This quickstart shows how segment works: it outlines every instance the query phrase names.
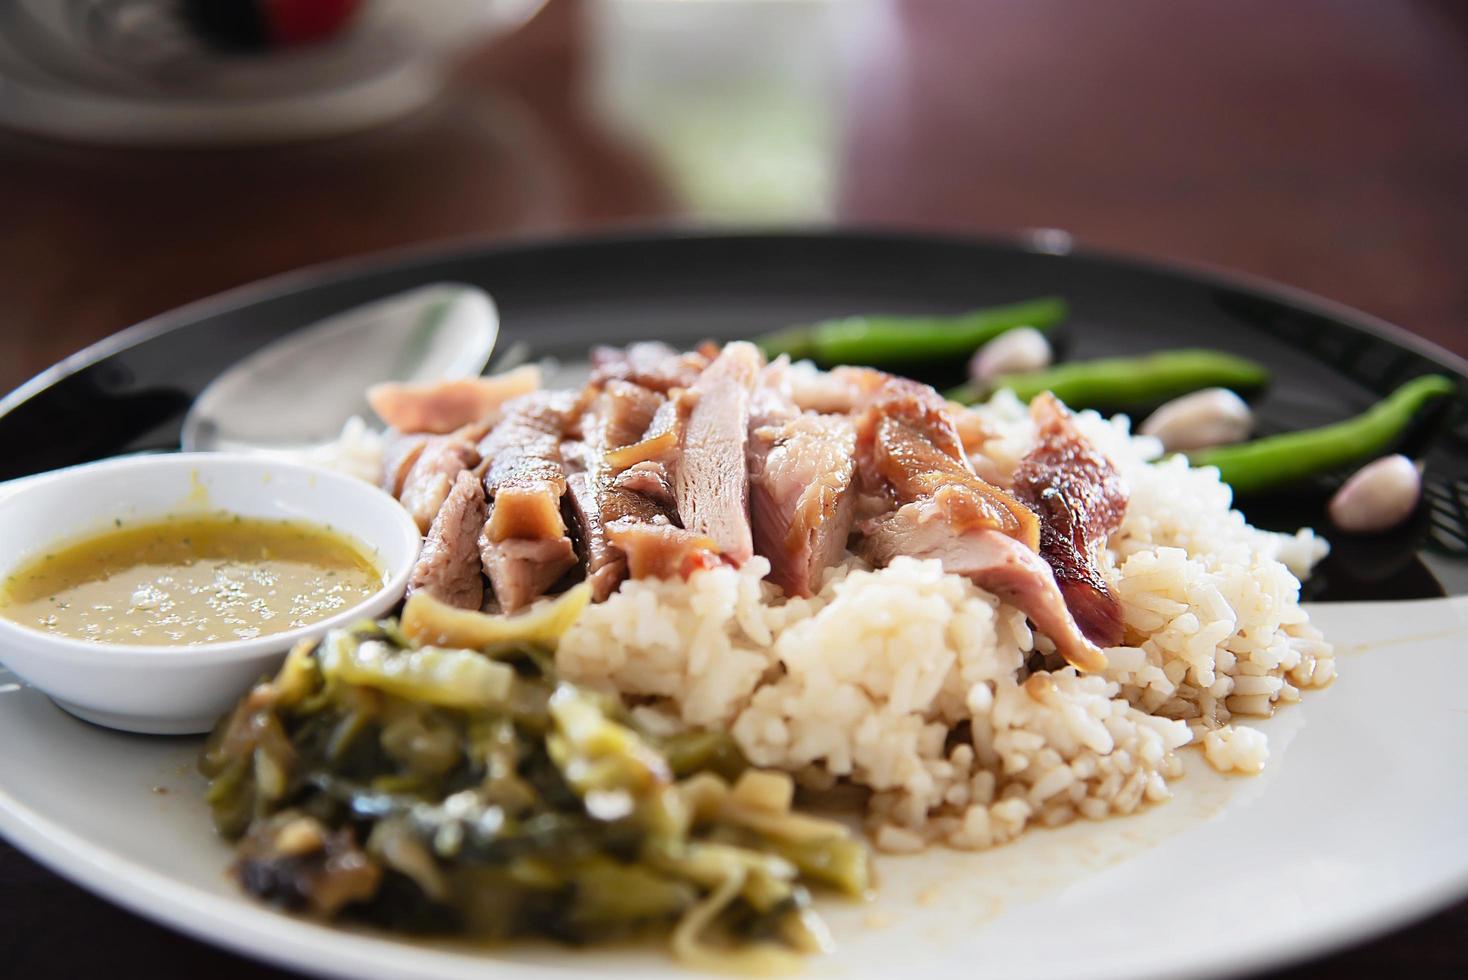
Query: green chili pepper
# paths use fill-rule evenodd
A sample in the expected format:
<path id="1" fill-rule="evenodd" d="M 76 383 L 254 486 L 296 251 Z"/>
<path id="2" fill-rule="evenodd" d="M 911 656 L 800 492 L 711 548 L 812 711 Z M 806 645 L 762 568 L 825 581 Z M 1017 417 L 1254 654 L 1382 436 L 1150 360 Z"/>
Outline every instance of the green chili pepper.
<path id="1" fill-rule="evenodd" d="M 1425 375 L 1407 383 L 1363 413 L 1351 419 L 1321 427 L 1265 437 L 1245 443 L 1209 448 L 1188 454 L 1195 466 L 1216 465 L 1223 480 L 1240 494 L 1275 488 L 1378 456 L 1400 438 L 1428 402 L 1456 391 L 1455 382 L 1441 375 Z"/>
<path id="2" fill-rule="evenodd" d="M 1006 387 L 1025 402 L 1048 390 L 1070 407 L 1114 410 L 1150 406 L 1199 389 L 1214 387 L 1247 390 L 1263 387 L 1269 380 L 1268 369 L 1255 362 L 1216 350 L 1186 349 L 1160 352 L 1136 357 L 1118 357 L 1065 363 L 1039 371 L 1001 376 L 987 383 L 972 382 L 949 391 L 947 397 L 965 404 L 973 404 Z"/>
<path id="3" fill-rule="evenodd" d="M 1015 304 L 988 308 L 954 316 L 904 316 L 886 315 L 854 316 L 787 328 L 764 335 L 756 341 L 770 358 L 787 353 L 794 360 L 810 358 L 823 366 L 846 364 L 876 366 L 962 358 L 1004 332 L 1024 325 L 1045 331 L 1064 320 L 1069 309 L 1062 299 L 1045 298 Z"/>

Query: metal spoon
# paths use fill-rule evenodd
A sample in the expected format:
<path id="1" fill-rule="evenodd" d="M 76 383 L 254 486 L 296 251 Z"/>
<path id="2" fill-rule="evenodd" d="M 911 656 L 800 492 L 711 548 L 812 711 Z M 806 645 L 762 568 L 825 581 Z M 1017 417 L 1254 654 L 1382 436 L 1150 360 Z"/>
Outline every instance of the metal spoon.
<path id="1" fill-rule="evenodd" d="M 498 336 L 498 314 L 490 295 L 473 286 L 443 283 L 422 287 L 348 310 L 291 334 L 251 354 L 221 374 L 195 400 L 182 425 L 181 446 L 184 451 L 301 450 L 333 441 L 353 415 L 376 424 L 363 394 L 369 385 L 388 380 L 419 382 L 477 376 L 487 364 Z"/>

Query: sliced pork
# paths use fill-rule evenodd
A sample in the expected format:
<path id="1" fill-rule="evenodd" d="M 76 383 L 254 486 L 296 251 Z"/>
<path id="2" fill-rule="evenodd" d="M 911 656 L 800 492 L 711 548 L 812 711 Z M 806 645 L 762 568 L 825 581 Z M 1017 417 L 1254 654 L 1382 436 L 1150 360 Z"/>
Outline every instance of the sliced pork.
<path id="1" fill-rule="evenodd" d="M 421 553 L 409 579 L 408 594 L 420 591 L 428 593 L 443 602 L 457 607 L 478 610 L 483 602 L 484 594 L 481 561 L 477 541 L 486 519 L 486 500 L 480 479 L 471 470 L 463 470 L 456 477 L 450 492 L 434 518 L 426 536 Z"/>
<path id="2" fill-rule="evenodd" d="M 630 382 L 612 379 L 605 384 L 592 403 L 592 408 L 583 416 L 582 427 L 584 437 L 587 443 L 605 452 L 637 443 L 648 433 L 658 412 L 667 404 L 667 399 L 658 392 Z"/>
<path id="3" fill-rule="evenodd" d="M 386 382 L 372 386 L 367 393 L 368 402 L 379 417 L 391 427 L 402 433 L 445 434 L 466 425 L 495 417 L 508 401 L 538 389 L 541 381 L 539 367 L 528 365 L 499 375 L 423 383 Z"/>
<path id="4" fill-rule="evenodd" d="M 492 541 L 514 538 L 554 538 L 564 534 L 565 528 L 560 513 L 560 499 L 565 491 L 565 477 L 562 469 L 561 430 L 565 423 L 565 399 L 548 394 L 527 396 L 510 404 L 505 417 L 480 444 L 480 451 L 488 464 L 483 481 L 493 504 L 486 531 Z"/>
<path id="5" fill-rule="evenodd" d="M 950 517 L 936 501 L 926 500 L 903 506 L 894 513 L 866 526 L 859 553 L 874 565 L 884 566 L 903 554 L 920 559 L 939 559 L 945 571 L 963 576 L 1024 612 L 1037 629 L 1054 642 L 1059 653 L 1078 670 L 1094 672 L 1105 669 L 1106 657 L 1078 627 L 1048 565 L 1032 548 L 993 528 L 979 526 L 956 532 Z"/>
<path id="6" fill-rule="evenodd" d="M 855 528 L 861 555 L 879 566 L 902 554 L 934 559 L 1021 607 L 1072 664 L 1091 671 L 1105 660 L 1096 645 L 1121 641 L 1120 609 L 1098 569 L 1099 549 L 1125 513 L 1126 491 L 1108 460 L 1082 439 L 1062 406 L 1043 397 L 1032 406 L 1041 440 L 1015 473 L 1013 494 L 981 478 L 970 458 L 990 437 L 979 418 L 949 403 L 931 387 L 863 367 L 820 371 L 780 359 L 768 366 L 754 345 L 737 342 L 684 354 L 658 342 L 594 350 L 592 382 L 578 392 L 535 392 L 493 405 L 483 385 L 472 386 L 480 400 L 456 399 L 454 386 L 416 392 L 391 391 L 396 421 L 436 432 L 454 421 L 449 434 L 399 435 L 390 442 L 383 483 L 400 497 L 429 537 L 411 586 L 468 608 L 478 602 L 469 533 L 477 521 L 477 559 L 501 607 L 511 612 L 535 600 L 581 558 L 596 600 L 605 599 L 629 576 L 684 576 L 727 560 L 740 565 L 756 552 L 770 560 L 772 581 L 793 597 L 817 591 L 825 569 L 840 562 Z"/>
<path id="7" fill-rule="evenodd" d="M 1049 564 L 1075 620 L 1089 639 L 1105 647 L 1123 642 L 1121 605 L 1098 568 L 1098 555 L 1108 536 L 1120 526 L 1128 503 L 1129 490 L 1111 462 L 1078 431 L 1069 412 L 1048 392 L 1031 402 L 1031 413 L 1038 430 L 1038 443 L 1021 462 L 1014 475 L 1014 492 L 1039 515 L 1039 553 Z"/>
<path id="8" fill-rule="evenodd" d="M 1033 512 L 1012 495 L 976 476 L 969 462 L 953 414 L 944 399 L 928 386 L 897 378 L 887 381 L 862 417 L 862 479 L 880 481 L 898 506 L 887 515 L 862 521 L 861 555 L 879 567 L 902 555 L 940 560 L 946 571 L 963 575 L 1021 609 L 1071 664 L 1090 672 L 1105 667 L 1105 655 L 1078 629 L 1048 564 L 1038 555 L 1039 523 Z"/>
<path id="9" fill-rule="evenodd" d="M 567 478 L 567 499 L 571 506 L 571 515 L 576 528 L 580 554 L 584 564 L 587 582 L 592 586 L 593 600 L 600 602 L 615 591 L 627 574 L 625 557 L 607 538 L 593 479 L 589 473 L 583 471 L 570 474 Z"/>
<path id="10" fill-rule="evenodd" d="M 689 531 L 714 541 L 720 553 L 738 565 L 753 556 L 752 533 L 749 522 L 746 459 L 750 399 L 764 361 L 757 347 L 745 342 L 732 342 L 700 375 L 687 396 L 691 399 L 682 433 L 673 485 L 681 524 Z"/>
<path id="11" fill-rule="evenodd" d="M 836 413 L 850 414 L 864 409 L 892 376 L 876 369 L 864 367 L 842 366 L 826 371 L 818 370 L 807 361 L 791 367 L 788 376 L 792 398 L 799 409 L 827 414 Z"/>
<path id="12" fill-rule="evenodd" d="M 679 392 L 663 401 L 658 407 L 642 436 L 634 441 L 607 450 L 606 461 L 615 470 L 621 470 L 646 462 L 655 462 L 667 467 L 672 465 L 677 454 L 686 413 L 694 401 Z"/>
<path id="13" fill-rule="evenodd" d="M 389 433 L 384 450 L 383 461 L 382 488 L 394 497 L 400 497 L 409 473 L 428 443 L 429 437 L 422 435 L 408 435 Z"/>
<path id="14" fill-rule="evenodd" d="M 675 389 L 692 387 L 711 359 L 698 352 L 680 352 L 665 343 L 655 341 L 635 343 L 624 348 L 596 347 L 591 351 L 592 371 L 591 382 L 592 386 L 601 386 L 611 380 L 624 381 L 665 395 Z"/>
<path id="15" fill-rule="evenodd" d="M 666 472 L 662 465 L 645 459 L 620 472 L 612 460 L 619 451 L 644 441 L 668 403 L 661 394 L 626 381 L 613 378 L 590 399 L 578 425 L 585 440 L 566 447 L 565 454 L 579 469 L 568 478 L 569 499 L 587 575 L 597 602 L 611 594 L 629 573 L 625 554 L 607 539 L 606 526 L 616 521 L 652 522 L 670 525 L 676 513 Z"/>
<path id="16" fill-rule="evenodd" d="M 674 490 L 666 470 L 659 462 L 643 462 L 616 474 L 611 480 L 611 487 L 620 494 L 635 494 L 638 500 L 622 499 L 608 509 L 609 519 L 613 520 L 634 517 L 660 523 L 659 518 L 667 518 L 670 523 L 675 513 L 676 504 Z"/>
<path id="17" fill-rule="evenodd" d="M 625 557 L 631 577 L 685 578 L 697 571 L 718 566 L 719 562 L 717 544 L 706 536 L 674 526 L 670 523 L 624 519 L 606 525 L 607 538 Z"/>
<path id="18" fill-rule="evenodd" d="M 416 522 L 421 532 L 427 532 L 434 518 L 446 500 L 458 475 L 465 470 L 475 467 L 480 461 L 480 454 L 471 442 L 455 436 L 435 436 L 427 439 L 417 453 L 416 457 L 403 478 L 399 498 Z"/>
<path id="19" fill-rule="evenodd" d="M 480 540 L 481 558 L 499 604 L 507 611 L 514 611 L 534 600 L 575 563 L 575 555 L 561 515 L 561 499 L 568 488 L 562 466 L 562 433 L 570 406 L 568 398 L 546 392 L 522 397 L 506 406 L 505 416 L 479 446 L 488 465 L 483 478 L 485 491 L 492 504 Z"/>
<path id="20" fill-rule="evenodd" d="M 980 527 L 993 528 L 1035 549 L 1038 545 L 1038 522 L 1033 512 L 1012 495 L 978 477 L 969 463 L 955 419 L 945 400 L 931 387 L 903 379 L 891 378 L 866 414 L 864 440 L 870 443 L 868 483 L 875 476 L 890 490 L 898 505 L 929 498 L 939 505 L 957 532 Z"/>
<path id="21" fill-rule="evenodd" d="M 494 595 L 503 611 L 514 612 L 528 605 L 543 594 L 575 564 L 576 557 L 569 538 L 510 538 L 495 542 L 481 534 L 479 540 L 481 564 L 490 581 Z"/>
<path id="22" fill-rule="evenodd" d="M 791 596 L 811 596 L 818 587 L 823 570 L 841 561 L 856 511 L 855 464 L 856 428 L 848 416 L 801 413 L 791 397 L 785 364 L 777 362 L 767 367 L 752 401 L 750 433 L 747 449 L 750 485 L 750 510 L 755 552 L 770 560 L 770 579 Z"/>

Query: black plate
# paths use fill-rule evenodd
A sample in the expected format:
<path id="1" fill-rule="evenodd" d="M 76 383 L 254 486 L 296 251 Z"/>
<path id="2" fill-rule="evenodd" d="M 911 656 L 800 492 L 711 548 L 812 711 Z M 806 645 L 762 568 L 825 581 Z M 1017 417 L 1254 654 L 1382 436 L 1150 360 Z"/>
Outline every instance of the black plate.
<path id="1" fill-rule="evenodd" d="M 490 246 L 342 263 L 283 276 L 174 311 L 118 334 L 57 365 L 0 401 L 0 478 L 10 478 L 125 452 L 177 448 L 180 422 L 193 397 L 225 367 L 272 339 L 357 304 L 437 280 L 477 284 L 494 294 L 502 315 L 502 344 L 525 339 L 538 355 L 581 356 L 589 344 L 655 337 L 679 343 L 747 336 L 796 321 L 861 312 L 945 312 L 1051 294 L 1066 297 L 1074 311 L 1060 339 L 1067 356 L 1080 358 L 1180 346 L 1214 347 L 1258 359 L 1273 368 L 1275 382 L 1257 405 L 1264 432 L 1318 425 L 1355 414 L 1411 376 L 1435 370 L 1454 376 L 1468 395 L 1465 362 L 1368 316 L 1280 287 L 1083 252 L 1060 254 L 1012 243 L 872 233 L 712 235 L 656 235 Z M 1408 598 L 1468 593 L 1468 398 L 1461 397 L 1406 447 L 1428 461 L 1428 505 L 1410 529 L 1372 539 L 1334 537 L 1333 553 L 1307 587 L 1311 599 Z M 1287 495 L 1242 502 L 1252 521 L 1278 529 L 1324 525 L 1324 484 Z"/>

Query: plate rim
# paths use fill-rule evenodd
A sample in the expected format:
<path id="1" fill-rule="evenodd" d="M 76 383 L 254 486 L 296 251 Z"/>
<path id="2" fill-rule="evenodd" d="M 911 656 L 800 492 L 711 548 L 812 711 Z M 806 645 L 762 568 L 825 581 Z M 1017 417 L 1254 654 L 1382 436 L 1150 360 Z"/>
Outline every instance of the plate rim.
<path id="1" fill-rule="evenodd" d="M 1097 262 L 1132 271 L 1184 280 L 1196 285 L 1240 291 L 1340 323 L 1406 349 L 1463 377 L 1468 377 L 1468 357 L 1461 356 L 1390 321 L 1307 290 L 1250 273 L 1200 261 L 1161 258 L 1125 250 L 1076 245 L 1067 232 L 1038 228 L 1009 235 L 914 229 L 898 225 L 739 226 L 722 229 L 638 227 L 574 234 L 537 234 L 502 237 L 476 236 L 408 245 L 315 263 L 257 279 L 180 305 L 123 328 L 59 360 L 0 397 L 0 418 L 68 377 L 139 344 L 177 330 L 187 329 L 201 320 L 267 301 L 364 277 L 435 266 L 455 261 L 531 252 L 719 241 L 814 243 L 866 242 L 894 247 L 913 246 L 974 247 Z"/>

